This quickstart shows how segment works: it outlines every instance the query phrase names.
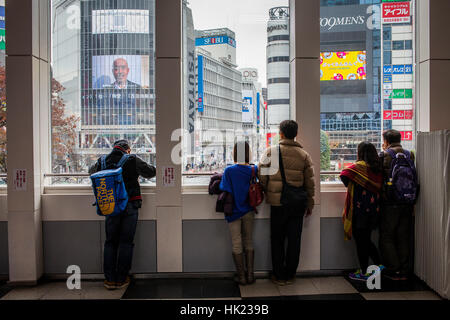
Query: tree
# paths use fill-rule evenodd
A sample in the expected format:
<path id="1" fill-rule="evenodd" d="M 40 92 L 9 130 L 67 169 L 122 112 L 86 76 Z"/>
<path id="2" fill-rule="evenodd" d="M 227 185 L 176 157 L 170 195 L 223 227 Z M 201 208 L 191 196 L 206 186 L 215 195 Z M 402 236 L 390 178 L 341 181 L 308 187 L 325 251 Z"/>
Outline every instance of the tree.
<path id="1" fill-rule="evenodd" d="M 53 163 L 59 163 L 66 167 L 67 171 L 69 164 L 74 162 L 74 150 L 77 140 L 77 134 L 76 129 L 79 118 L 74 115 L 65 116 L 65 103 L 61 96 L 61 94 L 65 89 L 58 81 L 52 78 L 51 114 L 52 132 L 52 147 Z"/>
<path id="2" fill-rule="evenodd" d="M 323 130 L 321 130 L 320 139 L 320 150 L 321 154 L 320 159 L 320 166 L 321 170 L 329 170 L 330 168 L 330 154 L 331 152 L 329 142 L 328 134 Z"/>
<path id="3" fill-rule="evenodd" d="M 65 104 L 60 94 L 65 89 L 59 82 L 52 78 L 51 114 L 52 134 L 52 148 L 53 160 L 62 160 L 65 164 L 67 160 L 72 158 L 74 149 L 77 139 L 76 129 L 79 118 L 73 115 L 69 116 L 65 116 Z M 6 80 L 5 67 L 0 65 L 0 172 L 6 172 L 7 144 L 6 136 L 7 130 L 7 111 L 6 88 Z"/>

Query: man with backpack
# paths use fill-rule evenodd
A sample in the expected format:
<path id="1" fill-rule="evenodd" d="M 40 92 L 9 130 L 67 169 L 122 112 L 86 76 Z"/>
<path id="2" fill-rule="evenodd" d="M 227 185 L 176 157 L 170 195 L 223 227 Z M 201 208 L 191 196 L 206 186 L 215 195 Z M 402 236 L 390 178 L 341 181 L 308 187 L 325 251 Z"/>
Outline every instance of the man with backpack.
<path id="1" fill-rule="evenodd" d="M 384 271 L 385 276 L 393 280 L 406 280 L 411 271 L 410 261 L 411 247 L 411 233 L 414 205 L 418 192 L 418 188 L 416 171 L 414 163 L 414 154 L 404 149 L 401 144 L 401 135 L 399 131 L 395 130 L 388 130 L 383 133 L 383 152 L 379 155 L 382 162 L 383 176 L 382 205 L 380 227 L 380 250 L 383 262 L 386 268 Z"/>
<path id="2" fill-rule="evenodd" d="M 314 203 L 314 192 L 315 188 L 313 162 L 310 156 L 295 139 L 298 133 L 298 123 L 292 120 L 285 120 L 280 123 L 280 141 L 278 146 L 269 147 L 262 156 L 259 166 L 258 177 L 266 195 L 266 200 L 271 206 L 270 220 L 271 236 L 272 271 L 272 282 L 278 285 L 288 285 L 294 282 L 299 261 L 303 220 L 304 216 L 311 216 Z M 273 166 L 275 170 L 269 174 L 265 173 Z M 287 247 L 284 246 L 287 239 Z M 275 166 L 278 161 L 279 167 Z"/>
<path id="3" fill-rule="evenodd" d="M 138 178 L 141 176 L 145 178 L 151 178 L 156 175 L 156 171 L 155 167 L 148 164 L 135 155 L 130 154 L 131 150 L 127 140 L 120 140 L 115 142 L 111 153 L 105 156 L 99 158 L 97 162 L 88 170 L 91 175 L 104 170 L 115 169 L 121 166 L 122 170 L 122 176 L 128 198 L 125 210 L 116 215 L 106 216 L 105 224 L 106 238 L 104 249 L 104 271 L 105 277 L 104 286 L 108 289 L 118 289 L 126 287 L 130 283 L 130 279 L 128 275 L 131 266 L 134 244 L 134 239 L 138 218 L 138 210 L 141 206 L 142 200 Z"/>

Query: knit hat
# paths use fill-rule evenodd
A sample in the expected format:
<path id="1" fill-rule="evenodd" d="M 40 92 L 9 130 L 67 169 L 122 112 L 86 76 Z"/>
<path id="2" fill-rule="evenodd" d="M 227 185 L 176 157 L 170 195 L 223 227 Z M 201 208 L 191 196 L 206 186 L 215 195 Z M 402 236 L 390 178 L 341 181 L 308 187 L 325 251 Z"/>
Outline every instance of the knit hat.
<path id="1" fill-rule="evenodd" d="M 127 140 L 119 140 L 114 143 L 114 148 L 118 148 L 123 150 L 122 151 L 126 152 L 126 151 L 131 148 L 130 147 Z"/>

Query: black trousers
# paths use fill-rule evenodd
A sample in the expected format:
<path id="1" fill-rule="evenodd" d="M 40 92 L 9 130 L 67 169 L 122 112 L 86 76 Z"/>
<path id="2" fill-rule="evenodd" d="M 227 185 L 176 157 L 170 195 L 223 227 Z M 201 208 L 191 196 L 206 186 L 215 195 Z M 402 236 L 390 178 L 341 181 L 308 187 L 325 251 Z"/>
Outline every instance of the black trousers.
<path id="1" fill-rule="evenodd" d="M 366 273 L 367 271 L 369 261 L 369 257 L 371 258 L 373 263 L 377 265 L 381 264 L 380 256 L 379 255 L 378 250 L 374 243 L 372 242 L 371 237 L 372 230 L 369 228 L 364 229 L 358 228 L 352 229 L 352 234 L 355 240 L 357 249 L 357 253 L 361 269 L 363 273 Z"/>
<path id="2" fill-rule="evenodd" d="M 412 267 L 410 261 L 412 250 L 411 242 L 412 222 L 413 206 L 405 205 L 386 205 L 382 207 L 380 229 L 380 243 L 379 245 L 383 264 L 384 264 L 388 273 L 399 272 L 403 274 L 407 274 L 411 272 Z"/>
<path id="3" fill-rule="evenodd" d="M 271 206 L 271 243 L 272 269 L 273 275 L 278 279 L 289 279 L 295 276 L 299 261 L 301 242 L 301 236 L 303 223 L 304 211 L 300 213 L 298 211 L 294 214 L 284 206 Z"/>

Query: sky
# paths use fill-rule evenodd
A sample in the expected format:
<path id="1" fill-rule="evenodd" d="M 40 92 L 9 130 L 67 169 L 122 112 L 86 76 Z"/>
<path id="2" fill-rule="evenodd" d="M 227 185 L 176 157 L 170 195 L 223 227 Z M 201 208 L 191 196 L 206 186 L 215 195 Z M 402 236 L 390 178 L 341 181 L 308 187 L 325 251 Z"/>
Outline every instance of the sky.
<path id="1" fill-rule="evenodd" d="M 269 19 L 269 9 L 278 6 L 289 6 L 289 0 L 188 0 L 189 6 L 192 10 L 194 26 L 197 30 L 221 28 L 226 27 L 235 32 L 236 36 L 237 51 L 236 55 L 238 68 L 257 68 L 259 75 L 259 82 L 266 88 L 266 68 L 267 22 Z"/>

